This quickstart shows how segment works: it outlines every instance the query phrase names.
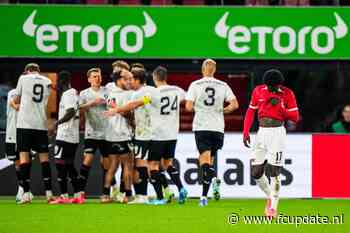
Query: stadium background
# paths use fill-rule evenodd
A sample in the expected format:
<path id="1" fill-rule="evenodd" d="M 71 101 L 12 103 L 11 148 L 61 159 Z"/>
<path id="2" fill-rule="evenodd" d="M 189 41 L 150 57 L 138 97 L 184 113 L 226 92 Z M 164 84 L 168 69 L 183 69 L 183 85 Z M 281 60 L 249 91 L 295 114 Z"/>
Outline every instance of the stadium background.
<path id="1" fill-rule="evenodd" d="M 299 104 L 302 119 L 296 127 L 287 127 L 291 134 L 286 159 L 286 167 L 283 174 L 285 190 L 284 197 L 350 197 L 350 190 L 340 185 L 347 181 L 346 166 L 349 156 L 345 149 L 349 138 L 345 135 L 318 134 L 328 133 L 330 125 L 339 119 L 340 107 L 350 102 L 349 51 L 335 47 L 336 52 L 325 55 L 306 54 L 306 56 L 269 54 L 265 56 L 240 56 L 229 52 L 228 48 L 222 55 L 213 55 L 218 64 L 217 76 L 229 84 L 238 98 L 241 107 L 235 113 L 225 118 L 227 134 L 225 145 L 218 164 L 219 173 L 225 180 L 226 197 L 262 197 L 262 194 L 256 194 L 254 182 L 250 180 L 248 152 L 242 145 L 240 135 L 244 115 L 252 88 L 261 82 L 261 74 L 269 68 L 280 68 L 286 76 L 286 85 L 295 91 Z M 199 50 L 191 51 L 182 57 L 178 55 L 171 59 L 172 54 L 165 54 L 156 58 L 146 58 L 140 53 L 129 54 L 124 53 L 108 55 L 84 56 L 84 54 L 51 56 L 37 51 L 31 53 L 31 49 L 21 51 L 22 42 L 11 34 L 11 24 L 4 23 L 12 17 L 21 17 L 25 20 L 34 9 L 42 12 L 49 7 L 53 9 L 57 8 L 56 14 L 65 12 L 65 6 L 32 5 L 4 6 L 2 12 L 6 12 L 2 17 L 3 36 L 0 40 L 1 48 L 0 56 L 1 120 L 0 129 L 5 130 L 6 94 L 9 89 L 14 86 L 25 65 L 30 62 L 36 62 L 41 65 L 41 70 L 54 81 L 58 72 L 64 69 L 73 72 L 73 87 L 80 91 L 88 86 L 85 73 L 89 68 L 97 66 L 103 70 L 104 84 L 110 81 L 109 76 L 112 70 L 111 63 L 118 59 L 123 59 L 130 63 L 142 62 L 150 72 L 158 65 L 165 65 L 169 71 L 169 82 L 187 89 L 190 83 L 200 77 L 200 70 L 202 58 L 210 56 L 201 56 L 206 50 L 215 51 L 216 45 L 208 44 Z M 193 188 L 192 195 L 197 196 L 196 189 L 201 181 L 191 177 L 186 180 L 185 172 L 196 170 L 196 155 L 193 138 L 189 132 L 191 129 L 192 115 L 182 110 L 181 119 L 181 132 L 178 153 L 182 175 L 186 185 Z M 210 9 L 210 11 L 220 11 L 219 16 L 227 10 L 233 15 L 237 12 L 243 12 L 240 16 L 250 17 L 259 15 L 274 12 L 270 19 L 271 25 L 278 25 L 277 16 L 286 21 L 286 17 L 280 15 L 273 9 L 278 9 L 298 13 L 299 9 L 291 8 L 242 8 L 224 8 Z M 333 13 L 341 11 L 346 23 L 350 21 L 346 15 L 348 8 L 330 8 L 323 10 L 316 8 L 308 8 L 308 14 L 295 20 L 300 27 L 310 23 L 316 27 L 318 20 L 312 19 L 312 12 L 319 12 L 320 17 L 330 18 L 328 22 L 334 25 Z M 5 160 L 1 160 L 0 181 L 5 184 L 0 190 L 0 195 L 13 195 L 16 191 L 13 166 L 8 167 Z M 100 195 L 100 172 L 96 162 L 89 181 L 88 194 L 93 195 Z M 124 8 L 120 18 L 133 19 L 129 11 L 172 11 L 172 6 L 158 8 L 136 7 Z M 329 177 L 324 175 L 324 169 L 331 170 L 332 174 L 337 177 L 337 182 L 331 182 L 331 186 L 323 187 Z M 55 93 L 50 100 L 51 118 L 57 117 L 57 103 Z M 34 178 L 33 190 L 35 194 L 43 194 L 40 179 Z M 90 11 L 96 10 L 110 12 L 114 9 L 109 6 L 85 6 Z M 183 11 L 203 11 L 208 8 L 199 5 L 197 9 L 183 7 Z M 3 157 L 4 133 L 0 133 L 0 153 Z M 193 41 L 204 39 L 199 35 L 195 38 L 183 34 L 183 38 Z M 349 34 L 340 42 L 342 47 L 349 44 Z M 175 41 L 164 41 L 164 46 L 171 47 L 176 44 Z M 11 13 L 17 7 L 21 9 L 17 15 Z M 39 169 L 35 168 L 34 177 L 39 177 Z M 220 46 L 221 49 L 228 43 L 223 39 Z M 174 25 L 184 19 L 174 18 Z M 231 174 L 226 172 L 230 169 L 237 169 Z M 109 22 L 118 23 L 119 17 Z M 320 26 L 325 22 L 320 18 Z M 157 33 L 161 33 L 161 28 L 157 28 Z M 146 50 L 148 42 L 143 42 Z M 29 14 L 21 15 L 25 10 Z M 39 22 L 46 22 L 41 17 Z M 83 14 L 84 8 L 78 11 Z M 12 40 L 11 44 L 4 44 Z M 200 2 L 191 1 L 192 4 Z M 79 8 L 69 7 L 73 10 Z M 174 11 L 181 12 L 179 8 Z M 214 30 L 211 25 L 209 30 Z M 330 147 L 336 143 L 336 147 Z"/>

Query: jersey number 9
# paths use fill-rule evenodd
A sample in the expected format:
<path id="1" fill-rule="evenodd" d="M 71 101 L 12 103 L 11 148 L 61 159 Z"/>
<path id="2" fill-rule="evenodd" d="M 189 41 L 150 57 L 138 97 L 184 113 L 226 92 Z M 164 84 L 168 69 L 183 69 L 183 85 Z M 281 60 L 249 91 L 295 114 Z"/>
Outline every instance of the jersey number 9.
<path id="1" fill-rule="evenodd" d="M 43 99 L 43 94 L 44 88 L 42 84 L 35 84 L 33 87 L 33 95 L 32 100 L 37 103 L 40 103 Z"/>

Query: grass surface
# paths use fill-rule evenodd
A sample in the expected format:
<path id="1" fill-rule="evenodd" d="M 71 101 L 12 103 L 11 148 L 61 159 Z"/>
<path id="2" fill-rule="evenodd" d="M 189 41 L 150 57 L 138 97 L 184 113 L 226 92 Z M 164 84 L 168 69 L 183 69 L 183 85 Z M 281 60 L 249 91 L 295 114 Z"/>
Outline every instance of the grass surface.
<path id="1" fill-rule="evenodd" d="M 300 216 L 318 214 L 325 216 L 331 216 L 344 214 L 344 224 L 320 225 L 308 225 L 304 224 L 297 227 L 293 225 L 269 224 L 244 224 L 243 216 L 262 216 L 265 203 L 263 200 L 231 200 L 209 201 L 209 205 L 203 208 L 198 206 L 198 200 L 189 200 L 184 206 L 175 203 L 164 206 L 130 205 L 114 204 L 101 204 L 96 200 L 89 200 L 85 205 L 49 205 L 42 200 L 37 200 L 29 205 L 16 205 L 13 200 L 0 200 L 0 233 L 110 233 L 114 232 L 127 233 L 157 233 L 161 232 L 172 233 L 198 232 L 203 233 L 237 232 L 256 233 L 287 233 L 304 232 L 311 233 L 315 232 L 326 233 L 350 233 L 350 200 L 308 200 L 292 199 L 280 200 L 279 212 L 290 216 Z M 228 224 L 228 218 L 233 213 L 240 215 L 239 224 L 233 225 Z"/>

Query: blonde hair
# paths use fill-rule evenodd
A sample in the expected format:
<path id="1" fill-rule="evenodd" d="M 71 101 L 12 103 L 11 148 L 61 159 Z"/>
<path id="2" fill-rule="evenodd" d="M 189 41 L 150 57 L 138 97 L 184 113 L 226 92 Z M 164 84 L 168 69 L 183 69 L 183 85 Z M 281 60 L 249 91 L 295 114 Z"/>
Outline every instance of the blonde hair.
<path id="1" fill-rule="evenodd" d="M 118 68 L 123 69 L 130 70 L 130 67 L 128 63 L 122 60 L 118 60 L 112 63 L 112 68 L 115 69 L 118 67 Z"/>
<path id="2" fill-rule="evenodd" d="M 216 71 L 216 62 L 212 59 L 206 59 L 202 64 L 202 72 L 204 76 L 213 76 Z"/>

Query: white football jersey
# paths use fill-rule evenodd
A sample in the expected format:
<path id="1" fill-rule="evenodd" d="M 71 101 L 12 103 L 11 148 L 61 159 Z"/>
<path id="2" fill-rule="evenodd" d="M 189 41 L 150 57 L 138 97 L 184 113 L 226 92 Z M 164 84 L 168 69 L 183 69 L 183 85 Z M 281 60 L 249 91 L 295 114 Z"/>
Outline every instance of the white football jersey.
<path id="1" fill-rule="evenodd" d="M 138 108 L 134 110 L 135 120 L 135 139 L 138 140 L 151 140 L 152 138 L 152 115 L 153 115 L 152 111 L 156 111 L 159 105 L 159 92 L 156 88 L 149 86 L 144 86 L 140 88 L 141 89 L 135 91 L 132 96 L 132 100 L 139 100 L 146 96 L 150 97 L 151 101 L 151 103 Z"/>
<path id="2" fill-rule="evenodd" d="M 78 112 L 79 106 L 79 97 L 76 90 L 74 88 L 70 88 L 63 93 L 59 104 L 59 119 L 63 118 L 66 113 L 67 110 L 72 108 L 76 110 L 76 116 L 66 122 L 61 124 L 58 126 L 56 140 L 58 140 L 70 143 L 79 143 L 79 110 Z"/>
<path id="3" fill-rule="evenodd" d="M 105 138 L 107 123 L 107 118 L 102 113 L 107 110 L 106 104 L 102 104 L 97 106 L 88 108 L 85 113 L 85 139 L 89 139 L 104 140 Z M 81 90 L 79 103 L 81 105 L 94 100 L 99 97 L 107 100 L 108 96 L 108 89 L 102 86 L 98 91 L 94 91 L 92 88 L 88 88 L 82 91 Z"/>
<path id="4" fill-rule="evenodd" d="M 10 103 L 12 99 L 16 96 L 16 89 L 14 89 L 8 92 L 7 101 L 7 115 L 6 134 L 6 143 L 16 143 L 16 129 L 17 115 L 17 111 L 13 108 L 11 107 Z"/>
<path id="5" fill-rule="evenodd" d="M 50 79 L 39 74 L 27 74 L 25 75 L 21 75 L 17 84 L 16 91 L 16 95 L 20 96 L 21 99 L 17 122 L 17 128 L 26 129 L 43 130 L 47 130 L 47 105 L 49 96 L 51 91 L 51 87 L 52 83 Z"/>
<path id="6" fill-rule="evenodd" d="M 104 86 L 109 90 L 113 90 L 116 86 L 115 82 L 109 82 Z"/>
<path id="7" fill-rule="evenodd" d="M 180 104 L 185 98 L 185 91 L 179 87 L 170 85 L 164 85 L 157 88 L 159 91 L 159 99 L 160 97 L 159 106 L 153 112 L 152 118 L 153 126 L 153 140 L 162 141 L 173 140 L 177 140 L 177 135 L 179 131 L 180 111 Z"/>
<path id="8" fill-rule="evenodd" d="M 236 99 L 236 98 L 231 89 L 225 82 L 219 80 L 212 77 L 203 77 L 203 78 L 193 82 L 191 84 L 187 93 L 186 100 L 194 102 L 194 110 L 195 114 L 193 122 L 193 131 L 212 131 L 224 133 L 224 128 L 225 126 L 223 108 L 224 110 L 224 102 L 229 101 Z"/>
<path id="9" fill-rule="evenodd" d="M 127 119 L 123 116 L 121 114 L 117 114 L 117 115 L 108 118 L 108 129 L 106 132 L 106 140 L 111 142 L 115 142 L 130 141 L 132 137 L 132 130 L 128 123 Z M 118 106 L 122 106 L 124 105 L 131 100 L 132 91 L 123 90 L 117 86 L 110 90 L 108 98 L 108 104 L 113 103 L 114 103 Z"/>

